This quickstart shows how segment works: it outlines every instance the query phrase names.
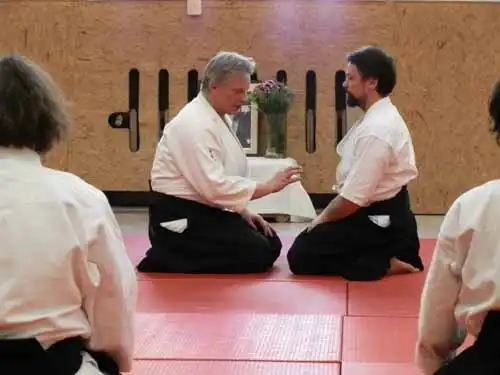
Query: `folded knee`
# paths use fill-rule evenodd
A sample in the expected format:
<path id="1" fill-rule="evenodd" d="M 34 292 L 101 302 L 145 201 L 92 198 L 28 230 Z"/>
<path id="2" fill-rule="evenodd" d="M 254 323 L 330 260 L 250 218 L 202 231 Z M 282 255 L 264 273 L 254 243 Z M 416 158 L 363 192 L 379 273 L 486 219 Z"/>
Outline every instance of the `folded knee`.
<path id="1" fill-rule="evenodd" d="M 271 243 L 267 243 L 266 245 L 262 247 L 258 253 L 259 254 L 259 258 L 261 259 L 263 263 L 269 263 L 272 265 L 278 258 L 281 254 L 281 246 L 273 246 Z"/>
<path id="2" fill-rule="evenodd" d="M 306 255 L 302 248 L 295 245 L 292 246 L 287 254 L 287 259 L 290 271 L 296 275 L 304 275 L 309 273 L 308 266 L 308 262 L 305 255 Z"/>
<path id="3" fill-rule="evenodd" d="M 263 236 L 259 236 L 254 238 L 246 243 L 240 245 L 245 249 L 241 251 L 249 258 L 250 258 L 256 262 L 264 264 L 273 264 L 280 255 L 281 251 L 281 243 L 278 244 L 273 242 L 272 240 Z"/>

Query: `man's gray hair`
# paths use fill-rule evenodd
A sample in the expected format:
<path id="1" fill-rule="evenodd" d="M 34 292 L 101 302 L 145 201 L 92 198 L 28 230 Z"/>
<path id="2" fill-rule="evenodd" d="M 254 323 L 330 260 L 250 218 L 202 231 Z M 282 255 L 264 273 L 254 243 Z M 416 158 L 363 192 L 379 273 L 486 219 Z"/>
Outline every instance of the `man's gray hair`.
<path id="1" fill-rule="evenodd" d="M 201 84 L 201 89 L 203 93 L 208 93 L 210 86 L 215 83 L 220 83 L 226 81 L 233 73 L 241 73 L 247 75 L 249 79 L 254 72 L 255 66 L 255 62 L 250 58 L 235 52 L 229 52 L 221 51 L 210 60 L 207 65 L 206 65 Z"/>
<path id="2" fill-rule="evenodd" d="M 50 151 L 56 142 L 63 139 L 67 133 L 70 121 L 63 95 L 53 80 L 51 76 L 36 64 L 20 55 L 10 55 L 0 58 L 0 147 L 29 148 L 40 154 Z"/>

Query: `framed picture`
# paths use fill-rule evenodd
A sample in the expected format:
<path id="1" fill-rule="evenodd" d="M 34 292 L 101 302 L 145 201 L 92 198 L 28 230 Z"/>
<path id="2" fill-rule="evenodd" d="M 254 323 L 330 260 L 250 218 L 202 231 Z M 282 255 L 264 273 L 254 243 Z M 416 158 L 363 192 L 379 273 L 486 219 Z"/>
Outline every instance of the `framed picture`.
<path id="1" fill-rule="evenodd" d="M 259 114 L 258 109 L 255 104 L 250 105 L 242 105 L 240 112 L 233 117 L 233 128 L 247 156 L 254 156 L 258 154 L 258 135 Z"/>

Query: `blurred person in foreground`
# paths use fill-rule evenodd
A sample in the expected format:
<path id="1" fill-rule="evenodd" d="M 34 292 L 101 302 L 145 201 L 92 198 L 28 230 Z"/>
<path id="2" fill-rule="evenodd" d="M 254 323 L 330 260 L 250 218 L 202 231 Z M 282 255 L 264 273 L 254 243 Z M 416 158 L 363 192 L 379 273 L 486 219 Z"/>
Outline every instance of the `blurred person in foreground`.
<path id="1" fill-rule="evenodd" d="M 44 167 L 40 159 L 68 132 L 69 121 L 62 95 L 50 76 L 33 62 L 19 55 L 9 55 L 0 59 L 0 344 L 0 374 L 114 375 L 131 370 L 134 337 L 133 332 L 136 297 L 136 275 L 129 259 L 114 215 L 103 193 L 73 174 Z"/>
<path id="2" fill-rule="evenodd" d="M 496 179 L 475 187 L 464 193 L 455 200 L 449 209 L 442 224 L 422 293 L 418 329 L 418 340 L 416 348 L 416 362 L 424 375 L 500 375 L 500 349 L 496 349 L 500 335 L 500 180 Z M 492 132 L 496 133 L 497 141 L 500 146 L 500 82 L 494 86 L 489 105 L 489 114 L 493 124 Z M 476 339 L 473 345 L 454 357 L 454 351 L 463 344 L 468 334 Z"/>

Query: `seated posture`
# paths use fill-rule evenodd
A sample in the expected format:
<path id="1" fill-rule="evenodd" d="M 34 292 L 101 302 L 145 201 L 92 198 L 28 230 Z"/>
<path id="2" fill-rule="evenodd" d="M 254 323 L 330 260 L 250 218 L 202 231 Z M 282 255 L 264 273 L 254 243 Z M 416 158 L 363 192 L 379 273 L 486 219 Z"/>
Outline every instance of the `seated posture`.
<path id="1" fill-rule="evenodd" d="M 266 271 L 272 267 L 280 253 L 282 245 L 280 239 L 265 220 L 258 215 L 250 213 L 246 208 L 249 201 L 279 191 L 299 178 L 300 167 L 291 167 L 279 172 L 267 182 L 257 183 L 247 177 L 247 158 L 232 128 L 229 116 L 236 114 L 246 101 L 254 66 L 250 59 L 235 53 L 221 52 L 211 59 L 206 66 L 199 95 L 182 109 L 166 126 L 157 148 L 151 174 L 151 186 L 154 196 L 150 211 L 149 233 L 151 247 L 137 269 L 143 272 L 202 273 L 254 273 Z"/>
<path id="2" fill-rule="evenodd" d="M 406 185 L 418 175 L 411 137 L 404 120 L 389 98 L 396 83 L 395 62 L 382 50 L 375 47 L 366 47 L 349 54 L 346 75 L 347 104 L 352 107 L 359 106 L 365 114 L 348 132 L 338 145 L 337 151 L 341 158 L 337 171 L 337 185 L 338 195 L 296 239 L 288 253 L 288 260 L 291 271 L 296 274 L 325 275 L 341 276 L 349 280 L 367 281 L 380 279 L 389 273 L 416 272 L 424 268 L 419 255 L 420 246 L 415 218 L 410 207 L 410 200 Z"/>
<path id="3" fill-rule="evenodd" d="M 500 375 L 500 349 L 495 349 L 500 335 L 500 180 L 494 180 L 476 187 L 464 193 L 452 204 L 443 221 L 425 284 L 422 292 L 416 352 L 416 360 L 424 375 Z M 490 101 L 490 115 L 494 123 L 493 130 L 497 135 L 497 141 L 500 141 L 500 82 L 495 85 Z M 464 342 L 465 336 L 464 331 L 476 339 L 473 345 L 443 365 L 444 360 Z"/>
<path id="4" fill-rule="evenodd" d="M 49 75 L 33 63 L 20 56 L 15 55 L 0 58 L 0 363 L 0 374 L 114 375 L 131 370 L 133 351 L 133 332 L 136 297 L 136 277 L 134 267 L 128 258 L 116 220 L 105 196 L 98 190 L 74 175 L 44 167 L 40 159 L 66 132 L 69 122 L 61 95 Z"/>

